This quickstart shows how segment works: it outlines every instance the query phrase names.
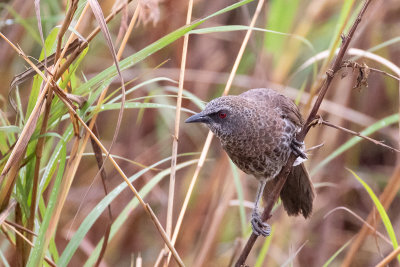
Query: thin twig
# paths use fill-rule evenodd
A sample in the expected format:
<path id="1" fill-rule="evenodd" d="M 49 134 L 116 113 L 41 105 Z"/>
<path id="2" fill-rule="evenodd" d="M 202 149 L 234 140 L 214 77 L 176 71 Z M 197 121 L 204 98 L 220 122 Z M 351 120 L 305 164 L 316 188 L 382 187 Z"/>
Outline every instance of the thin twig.
<path id="1" fill-rule="evenodd" d="M 371 71 L 374 72 L 390 77 L 398 81 L 400 81 L 400 77 L 398 77 L 382 70 L 370 67 L 364 64 L 361 64 L 357 62 L 353 61 L 346 61 L 345 63 L 344 61 L 341 67 L 342 68 L 349 68 L 358 69 L 362 69 L 366 67 Z"/>
<path id="2" fill-rule="evenodd" d="M 400 153 L 400 150 L 397 149 L 383 143 L 383 141 L 379 141 L 369 137 L 361 134 L 361 133 L 353 131 L 349 129 L 339 126 L 333 124 L 323 120 L 322 117 L 320 117 L 317 122 L 317 124 L 321 124 L 340 130 L 355 136 L 357 136 L 373 143 L 380 146 L 390 149 L 391 151 Z"/>
<path id="3" fill-rule="evenodd" d="M 326 80 L 321 86 L 318 97 L 301 131 L 297 137 L 297 141 L 303 141 L 311 126 L 310 124 L 315 118 L 318 112 L 319 108 L 332 81 L 337 71 L 339 70 L 348 47 L 356 29 L 360 22 L 371 0 L 366 0 L 347 36 L 343 38 L 342 44 L 338 54 L 331 67 L 327 72 Z M 292 167 L 296 157 L 294 154 L 291 154 L 288 161 L 276 178 L 278 182 L 266 201 L 266 205 L 262 214 L 262 220 L 267 221 L 271 216 L 271 212 L 274 205 L 278 198 L 289 173 Z M 245 264 L 245 262 L 258 237 L 256 234 L 252 233 L 245 246 L 235 266 L 240 267 Z"/>
<path id="4" fill-rule="evenodd" d="M 342 210 L 346 211 L 352 215 L 357 219 L 363 223 L 367 227 L 388 244 L 392 246 L 392 242 L 381 233 L 369 223 L 357 214 L 348 208 L 346 207 L 340 206 L 342 207 L 337 207 L 333 209 L 326 214 L 325 214 L 323 218 L 325 219 L 334 212 L 338 210 Z"/>

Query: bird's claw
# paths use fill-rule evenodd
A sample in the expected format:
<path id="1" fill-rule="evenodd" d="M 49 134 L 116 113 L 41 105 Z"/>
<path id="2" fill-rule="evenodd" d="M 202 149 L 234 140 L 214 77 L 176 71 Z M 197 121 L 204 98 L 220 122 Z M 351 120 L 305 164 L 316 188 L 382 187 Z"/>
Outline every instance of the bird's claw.
<path id="1" fill-rule="evenodd" d="M 270 235 L 271 229 L 269 224 L 262 221 L 261 217 L 259 213 L 253 213 L 252 216 L 251 223 L 253 231 L 253 233 L 257 235 L 257 236 L 261 236 L 260 235 L 265 237 Z"/>
<path id="2" fill-rule="evenodd" d="M 304 152 L 304 142 L 300 142 L 295 138 L 294 137 L 290 145 L 291 148 L 296 157 L 301 157 L 303 159 L 307 159 L 307 157 L 305 153 Z"/>

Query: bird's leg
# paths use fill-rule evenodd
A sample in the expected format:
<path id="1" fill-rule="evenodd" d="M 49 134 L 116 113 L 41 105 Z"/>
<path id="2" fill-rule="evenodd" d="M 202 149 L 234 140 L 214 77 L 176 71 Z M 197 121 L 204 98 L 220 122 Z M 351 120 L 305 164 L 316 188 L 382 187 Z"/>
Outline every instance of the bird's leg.
<path id="1" fill-rule="evenodd" d="M 254 209 L 253 208 L 251 223 L 253 231 L 257 236 L 261 235 L 265 237 L 270 235 L 270 226 L 266 223 L 262 221 L 261 216 L 258 209 L 258 204 L 265 187 L 266 183 L 266 179 L 261 179 L 260 182 L 257 193 Z"/>

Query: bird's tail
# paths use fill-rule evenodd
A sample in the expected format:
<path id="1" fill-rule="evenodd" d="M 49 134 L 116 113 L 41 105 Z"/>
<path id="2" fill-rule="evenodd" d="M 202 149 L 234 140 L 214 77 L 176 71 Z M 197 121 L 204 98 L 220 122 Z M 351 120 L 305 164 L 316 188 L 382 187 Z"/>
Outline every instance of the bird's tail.
<path id="1" fill-rule="evenodd" d="M 315 195 L 314 187 L 307 171 L 303 163 L 293 167 L 281 191 L 280 195 L 284 208 L 290 216 L 296 216 L 302 214 L 306 218 L 311 215 L 313 206 L 313 202 Z"/>

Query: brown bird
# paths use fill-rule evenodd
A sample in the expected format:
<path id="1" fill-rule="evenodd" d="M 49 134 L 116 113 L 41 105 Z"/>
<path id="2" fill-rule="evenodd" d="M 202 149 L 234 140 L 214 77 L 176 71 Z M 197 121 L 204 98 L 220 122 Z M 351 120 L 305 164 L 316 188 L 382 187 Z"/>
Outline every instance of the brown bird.
<path id="1" fill-rule="evenodd" d="M 296 141 L 296 135 L 300 130 L 303 124 L 303 120 L 297 106 L 288 98 L 270 89 L 260 88 L 250 90 L 236 96 L 225 96 L 217 98 L 208 103 L 203 111 L 190 117 L 185 121 L 189 123 L 198 122 L 205 123 L 209 128 L 219 139 L 224 149 L 235 164 L 243 171 L 254 176 L 260 182 L 251 221 L 253 232 L 258 235 L 268 236 L 270 232 L 270 226 L 262 221 L 258 207 L 259 200 L 263 192 L 268 195 L 277 181 L 275 178 L 286 163 L 292 152 L 298 157 L 294 164 L 280 195 L 284 207 L 288 214 L 295 216 L 301 214 L 306 218 L 310 216 L 315 195 L 313 186 L 303 162 L 307 158 L 304 152 L 304 143 Z"/>

